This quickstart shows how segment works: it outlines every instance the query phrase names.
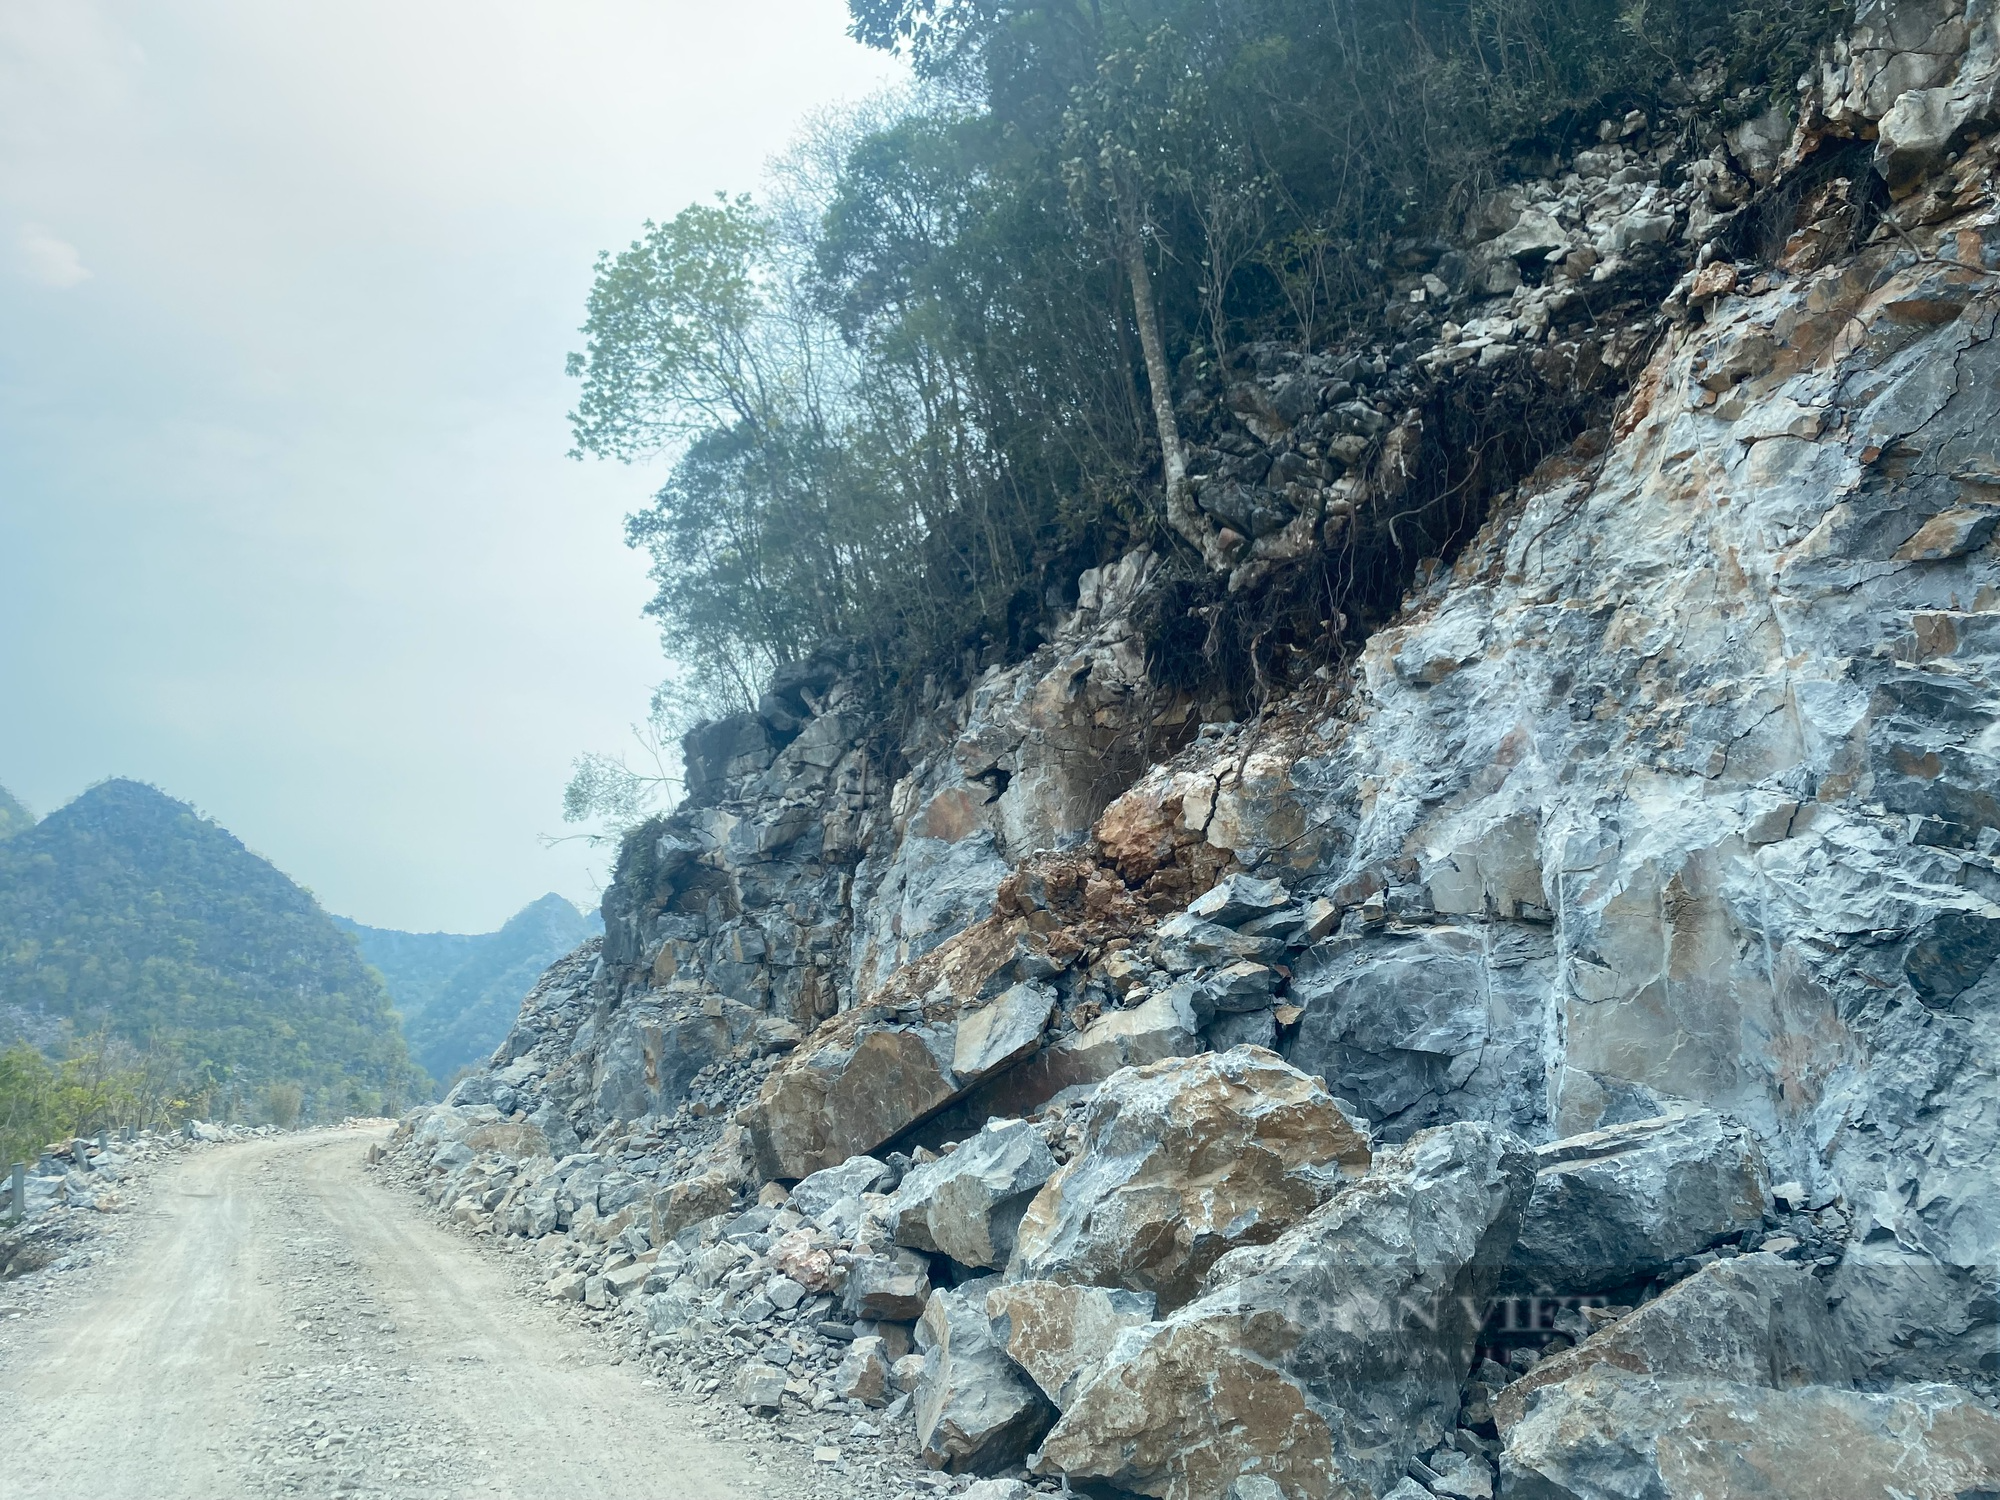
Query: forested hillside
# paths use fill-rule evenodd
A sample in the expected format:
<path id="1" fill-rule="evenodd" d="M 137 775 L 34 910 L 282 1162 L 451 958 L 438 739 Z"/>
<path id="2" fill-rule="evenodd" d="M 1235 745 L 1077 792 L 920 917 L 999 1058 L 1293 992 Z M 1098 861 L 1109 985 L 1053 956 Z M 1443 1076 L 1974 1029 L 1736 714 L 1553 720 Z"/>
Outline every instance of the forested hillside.
<path id="1" fill-rule="evenodd" d="M 0 840 L 33 826 L 35 820 L 31 812 L 3 787 L 0 787 Z"/>
<path id="2" fill-rule="evenodd" d="M 366 959 L 383 977 L 414 1057 L 442 1085 L 461 1069 L 486 1057 L 506 1034 L 525 996 L 546 967 L 588 937 L 598 924 L 553 892 L 526 906 L 496 932 L 481 934 L 413 933 L 370 927 L 336 916 L 335 923 L 355 936 Z"/>
<path id="3" fill-rule="evenodd" d="M 188 1095 L 206 1098 L 208 1112 L 255 1109 L 274 1087 L 298 1092 L 294 1105 L 310 1118 L 396 1110 L 428 1087 L 411 1063 L 381 982 L 312 896 L 218 825 L 148 785 L 115 779 L 96 786 L 31 829 L 0 843 L 0 1023 L 60 1053 L 66 1040 L 102 1031 L 145 1052 L 172 1055 Z"/>
<path id="4" fill-rule="evenodd" d="M 694 709 L 747 708 L 770 671 L 834 641 L 900 706 L 1024 655 L 1046 638 L 1081 572 L 1143 544 L 1168 553 L 1176 576 L 1142 622 L 1149 652 L 1170 675 L 1219 677 L 1246 708 L 1312 672 L 1385 616 L 1418 558 L 1448 553 L 1477 526 L 1485 500 L 1602 417 L 1563 370 L 1462 382 L 1404 466 L 1420 476 L 1407 502 L 1336 525 L 1342 488 L 1402 412 L 1378 365 L 1338 356 L 1426 347 L 1466 301 L 1557 276 L 1545 243 L 1477 265 L 1458 250 L 1489 189 L 1547 171 L 1630 111 L 1703 104 L 1701 149 L 1790 102 L 1800 71 L 1841 11 L 1809 0 L 1564 0 L 1212 4 L 1190 0 L 850 0 L 856 36 L 912 58 L 919 83 L 907 96 L 819 126 L 779 168 L 770 194 L 692 205 L 598 264 L 573 424 L 580 454 L 674 457 L 672 476 L 628 531 L 655 559 L 655 613 Z M 1235 432 L 1246 380 L 1296 367 L 1321 358 L 1345 388 L 1341 410 L 1270 415 L 1309 428 L 1281 466 Z M 1630 256 L 1626 283 L 1589 296 L 1663 295 Z"/>

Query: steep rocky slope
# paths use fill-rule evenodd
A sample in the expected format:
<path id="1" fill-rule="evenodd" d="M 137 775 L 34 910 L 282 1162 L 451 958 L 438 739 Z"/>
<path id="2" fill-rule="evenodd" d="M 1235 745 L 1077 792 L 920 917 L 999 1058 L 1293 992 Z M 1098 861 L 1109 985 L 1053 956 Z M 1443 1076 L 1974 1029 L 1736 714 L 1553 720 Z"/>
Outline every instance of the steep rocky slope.
<path id="1" fill-rule="evenodd" d="M 1452 493 L 1478 529 L 1413 570 L 1392 621 L 1247 722 L 1227 722 L 1233 687 L 1163 670 L 1153 620 L 1173 570 L 1145 553 L 1089 574 L 1053 642 L 897 735 L 870 720 L 858 677 L 826 659 L 775 682 L 757 712 L 692 735 L 688 804 L 626 847 L 602 943 L 551 972 L 486 1072 L 404 1133 L 409 1163 L 462 1223 L 567 1246 L 553 1291 L 622 1310 L 663 1370 L 712 1382 L 713 1332 L 735 1341 L 744 1403 L 773 1411 L 886 1402 L 930 1463 L 964 1472 L 1010 1468 L 1162 1497 L 1976 1494 L 2000 1487 L 1995 1277 L 2000 813 L 1993 800 L 2000 445 L 1994 118 L 2000 35 L 1987 6 L 1873 6 L 1803 84 L 1797 119 L 1731 116 L 1720 99 L 1607 118 L 1594 145 L 1483 202 L 1463 245 L 1417 248 L 1387 287 L 1394 342 L 1308 358 L 1273 350 L 1205 410 L 1204 506 L 1241 508 L 1253 538 L 1235 595 L 1276 588 L 1292 542 L 1394 560 L 1397 518 Z M 1475 409 L 1560 437 L 1473 462 L 1454 423 Z"/>

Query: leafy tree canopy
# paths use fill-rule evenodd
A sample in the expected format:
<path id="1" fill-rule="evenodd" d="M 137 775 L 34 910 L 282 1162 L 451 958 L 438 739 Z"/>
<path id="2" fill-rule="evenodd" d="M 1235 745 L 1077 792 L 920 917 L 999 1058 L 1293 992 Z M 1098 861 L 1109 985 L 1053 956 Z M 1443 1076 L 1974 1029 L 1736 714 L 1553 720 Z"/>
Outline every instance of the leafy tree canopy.
<path id="1" fill-rule="evenodd" d="M 1452 229 L 1484 190 L 1627 107 L 1686 98 L 1696 75 L 1722 82 L 1725 113 L 1789 101 L 1793 80 L 1841 11 L 1823 0 L 896 0 L 849 0 L 855 36 L 914 59 L 919 85 L 842 126 L 820 122 L 762 202 L 738 197 L 690 207 L 601 263 L 573 373 L 584 383 L 573 421 L 579 454 L 666 457 L 672 474 L 628 536 L 652 554 L 664 643 L 697 710 L 746 706 L 766 670 L 835 640 L 875 663 L 886 693 L 904 700 L 1033 649 L 1078 571 L 1141 542 L 1165 549 L 1212 590 L 1230 551 L 1187 494 L 1178 413 L 1202 383 L 1226 379 L 1250 345 L 1322 349 L 1381 317 L 1386 271 L 1400 249 Z"/>

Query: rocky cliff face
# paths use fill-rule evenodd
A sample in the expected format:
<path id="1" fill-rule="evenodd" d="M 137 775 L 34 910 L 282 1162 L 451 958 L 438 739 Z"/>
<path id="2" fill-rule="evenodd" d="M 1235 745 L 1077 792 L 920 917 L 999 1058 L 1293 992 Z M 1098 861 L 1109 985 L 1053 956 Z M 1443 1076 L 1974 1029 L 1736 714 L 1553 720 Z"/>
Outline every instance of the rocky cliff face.
<path id="1" fill-rule="evenodd" d="M 1293 542 L 1383 550 L 1399 511 L 1452 484 L 1479 501 L 1476 534 L 1416 569 L 1397 611 L 1342 667 L 1302 679 L 1247 723 L 1224 722 L 1229 686 L 1168 681 L 1140 624 L 1166 584 L 1147 553 L 1090 573 L 1052 642 L 896 735 L 871 722 L 847 664 L 820 660 L 774 684 L 756 712 L 691 737 L 689 804 L 629 846 L 607 901 L 604 949 L 553 976 L 482 1077 L 423 1127 L 434 1144 L 514 1110 L 542 1122 L 551 1159 L 580 1137 L 634 1189 L 524 1216 L 534 1186 L 578 1169 L 459 1160 L 436 1183 L 448 1202 L 475 1169 L 496 1234 L 598 1223 L 665 1268 L 745 1245 L 808 1298 L 875 1296 L 869 1327 L 925 1314 L 916 1439 L 938 1465 L 1054 1473 L 1161 1496 L 1534 1495 L 1821 1494 L 1810 1474 L 1898 1475 L 1899 1494 L 1962 1495 L 2000 1486 L 1996 1288 L 2000 1065 L 2000 373 L 1994 119 L 2000 36 L 1988 5 L 1870 6 L 1809 82 L 1793 122 L 1696 95 L 1673 117 L 1607 119 L 1596 144 L 1484 202 L 1463 245 L 1417 248 L 1389 286 L 1397 343 L 1308 360 L 1279 353 L 1190 415 L 1203 439 L 1201 504 L 1244 528 L 1238 594 L 1260 589 Z M 1453 413 L 1505 399 L 1553 417 L 1560 440 L 1466 469 Z M 677 1310 L 654 1321 L 663 1360 L 687 1323 L 779 1314 L 698 1270 L 643 1281 Z M 1264 1102 L 1297 1098 L 1285 1125 L 1202 1071 L 1220 1053 Z M 1027 1120 L 1035 1141 L 975 1148 L 994 1121 Z M 1524 1324 L 1509 1290 L 1555 1295 Z M 945 1243 L 1014 1247 L 955 1261 Z"/>

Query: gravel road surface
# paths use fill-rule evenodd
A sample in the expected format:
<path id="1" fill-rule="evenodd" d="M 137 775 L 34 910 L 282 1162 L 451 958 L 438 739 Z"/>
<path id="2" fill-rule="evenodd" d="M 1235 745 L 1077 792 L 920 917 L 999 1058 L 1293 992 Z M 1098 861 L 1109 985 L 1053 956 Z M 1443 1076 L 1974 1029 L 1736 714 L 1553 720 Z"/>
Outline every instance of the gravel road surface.
<path id="1" fill-rule="evenodd" d="M 158 1175 L 120 1234 L 117 1262 L 43 1317 L 0 1327 L 0 1496 L 30 1500 L 221 1500 L 236 1496 L 477 1497 L 481 1500 L 716 1500 L 792 1491 L 791 1463 L 708 1438 L 633 1365 L 611 1364 L 605 1348 L 526 1297 L 506 1266 L 426 1219 L 409 1199 L 363 1174 L 362 1155 L 376 1135 L 348 1130 L 309 1133 L 206 1149 Z"/>

